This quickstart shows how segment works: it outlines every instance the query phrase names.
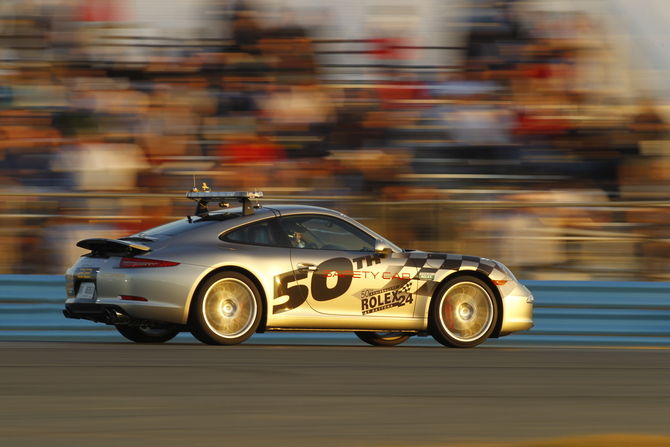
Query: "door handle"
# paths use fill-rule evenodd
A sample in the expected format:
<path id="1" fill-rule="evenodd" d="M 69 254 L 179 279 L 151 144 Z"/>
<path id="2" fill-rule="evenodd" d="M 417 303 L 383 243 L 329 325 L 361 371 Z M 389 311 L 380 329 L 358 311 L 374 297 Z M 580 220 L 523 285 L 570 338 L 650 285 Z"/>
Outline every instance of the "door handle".
<path id="1" fill-rule="evenodd" d="M 314 272 L 318 270 L 318 266 L 311 264 L 303 263 L 299 263 L 298 262 L 297 267 L 299 271 L 309 271 Z"/>

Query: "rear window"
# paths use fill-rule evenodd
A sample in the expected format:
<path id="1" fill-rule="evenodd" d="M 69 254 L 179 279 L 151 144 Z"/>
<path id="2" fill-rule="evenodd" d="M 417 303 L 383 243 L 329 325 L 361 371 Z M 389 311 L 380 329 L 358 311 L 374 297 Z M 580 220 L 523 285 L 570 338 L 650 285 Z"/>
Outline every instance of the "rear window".
<path id="1" fill-rule="evenodd" d="M 245 244 L 283 247 L 287 248 L 291 246 L 284 232 L 279 226 L 276 217 L 262 221 L 253 223 L 234 230 L 220 236 L 221 240 L 229 242 Z"/>
<path id="2" fill-rule="evenodd" d="M 258 223 L 244 227 L 229 233 L 223 238 L 226 240 L 232 242 L 257 245 L 267 245 L 274 246 L 278 245 L 275 239 L 274 234 L 270 226 L 268 220 L 264 222 Z"/>

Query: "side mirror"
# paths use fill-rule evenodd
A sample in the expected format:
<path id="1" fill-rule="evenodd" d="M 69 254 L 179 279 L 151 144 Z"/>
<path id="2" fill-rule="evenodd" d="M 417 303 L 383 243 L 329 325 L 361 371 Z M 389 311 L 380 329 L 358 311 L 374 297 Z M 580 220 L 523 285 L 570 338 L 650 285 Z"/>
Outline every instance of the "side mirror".
<path id="1" fill-rule="evenodd" d="M 379 254 L 381 258 L 386 258 L 391 255 L 393 251 L 387 243 L 381 240 L 377 239 L 375 243 L 374 249 L 375 253 Z"/>

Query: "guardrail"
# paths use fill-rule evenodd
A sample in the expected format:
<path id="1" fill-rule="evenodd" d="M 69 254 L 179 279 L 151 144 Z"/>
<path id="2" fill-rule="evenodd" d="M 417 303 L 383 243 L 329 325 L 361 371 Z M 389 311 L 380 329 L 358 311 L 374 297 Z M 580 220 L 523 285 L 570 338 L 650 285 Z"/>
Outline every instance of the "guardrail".
<path id="1" fill-rule="evenodd" d="M 534 314 L 535 327 L 529 332 L 517 334 L 517 338 L 537 342 L 618 345 L 651 346 L 670 346 L 670 283 L 660 282 L 611 282 L 589 281 L 522 281 L 532 292 L 536 299 Z"/>
<path id="2" fill-rule="evenodd" d="M 0 340 L 61 340 L 65 337 L 85 340 L 92 337 L 119 335 L 113 327 L 80 320 L 69 320 L 64 317 L 62 311 L 65 299 L 65 278 L 61 275 L 0 275 Z"/>
<path id="3" fill-rule="evenodd" d="M 655 346 L 670 347 L 670 283 L 656 282 L 539 281 L 521 281 L 533 291 L 536 300 L 534 318 L 536 325 L 531 331 L 523 332 L 498 340 L 492 340 L 486 343 L 495 343 L 521 345 L 528 344 L 561 344 L 619 346 Z M 86 341 L 102 339 L 120 341 L 125 341 L 113 327 L 81 320 L 69 320 L 63 317 L 62 312 L 65 295 L 65 278 L 60 275 L 0 275 L 0 340 L 35 340 L 46 341 L 67 339 Z M 303 338 L 311 335 L 301 334 Z"/>

